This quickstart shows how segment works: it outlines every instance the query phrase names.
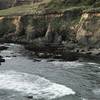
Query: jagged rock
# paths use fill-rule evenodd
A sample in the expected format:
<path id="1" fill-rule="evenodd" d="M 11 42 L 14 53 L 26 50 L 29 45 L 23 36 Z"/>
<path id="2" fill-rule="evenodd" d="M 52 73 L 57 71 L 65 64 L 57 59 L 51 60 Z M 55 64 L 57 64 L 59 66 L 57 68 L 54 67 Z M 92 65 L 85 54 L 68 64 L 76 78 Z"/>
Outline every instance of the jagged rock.
<path id="1" fill-rule="evenodd" d="M 75 61 L 79 59 L 79 54 L 74 52 L 66 52 L 62 54 L 62 58 L 66 60 L 67 61 Z"/>
<path id="2" fill-rule="evenodd" d="M 45 33 L 45 37 L 48 43 L 52 43 L 54 39 L 52 38 L 54 38 L 52 28 L 50 23 L 49 23 L 46 34 Z"/>
<path id="3" fill-rule="evenodd" d="M 29 95 L 31 96 L 27 96 L 28 99 L 33 99 L 33 96 Z"/>
<path id="4" fill-rule="evenodd" d="M 42 60 L 34 58 L 33 61 L 34 62 L 40 62 Z"/>
<path id="5" fill-rule="evenodd" d="M 9 58 L 12 56 L 5 56 Z"/>
<path id="6" fill-rule="evenodd" d="M 0 60 L 1 59 L 4 57 L 0 56 Z"/>
<path id="7" fill-rule="evenodd" d="M 3 59 L 0 59 L 0 62 L 5 62 L 5 59 L 1 58 Z"/>
<path id="8" fill-rule="evenodd" d="M 44 52 L 45 53 L 38 53 L 38 57 L 41 58 L 48 58 L 52 56 L 50 55 L 48 55 L 48 54 Z"/>
<path id="9" fill-rule="evenodd" d="M 12 57 L 17 57 L 17 55 L 13 55 Z"/>
<path id="10" fill-rule="evenodd" d="M 5 62 L 5 59 L 2 58 L 4 57 L 0 56 L 0 63 L 3 62 Z"/>
<path id="11" fill-rule="evenodd" d="M 100 13 L 94 13 L 96 12 L 92 13 L 91 12 L 89 13 L 84 13 L 82 16 L 79 26 L 77 33 L 77 37 L 76 37 L 79 43 L 80 43 L 86 46 L 91 47 L 95 47 L 99 48 L 100 46 Z"/>
<path id="12" fill-rule="evenodd" d="M 55 59 L 48 59 L 47 62 L 51 62 L 55 61 Z"/>
<path id="13" fill-rule="evenodd" d="M 9 47 L 4 46 L 0 46 L 0 50 L 4 50 L 8 48 Z"/>

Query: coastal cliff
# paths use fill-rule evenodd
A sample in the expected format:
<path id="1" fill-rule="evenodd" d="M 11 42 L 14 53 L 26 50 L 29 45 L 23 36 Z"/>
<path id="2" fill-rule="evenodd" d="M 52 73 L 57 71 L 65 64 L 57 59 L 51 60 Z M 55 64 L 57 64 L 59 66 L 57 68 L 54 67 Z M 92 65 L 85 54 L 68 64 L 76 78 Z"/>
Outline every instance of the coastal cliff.
<path id="1" fill-rule="evenodd" d="M 40 1 L 39 3 L 35 3 L 31 5 L 26 5 L 14 7 L 4 10 L 0 10 L 0 41 L 7 42 L 21 43 L 28 44 L 27 47 L 28 49 L 37 51 L 41 51 L 45 52 L 45 50 L 52 52 L 56 51 L 57 53 L 60 52 L 60 53 L 68 51 L 76 53 L 87 54 L 92 55 L 97 54 L 97 56 L 100 52 L 99 48 L 100 46 L 100 28 L 99 30 L 100 22 L 100 16 L 99 1 L 94 1 L 96 0 L 91 1 L 91 4 L 89 1 L 85 2 L 81 1 L 77 4 L 78 0 L 70 2 L 63 0 L 58 2 L 58 1 L 53 2 L 55 1 L 47 0 L 49 1 Z M 74 5 L 78 5 L 76 6 L 74 8 Z M 79 5 L 83 4 L 82 5 L 82 6 Z"/>
<path id="2" fill-rule="evenodd" d="M 82 44 L 86 46 L 95 47 L 93 48 L 98 47 L 99 49 L 100 45 L 100 13 L 98 12 L 88 12 L 86 13 L 84 12 L 79 23 L 79 25 L 77 33 L 77 40 Z"/>
<path id="3" fill-rule="evenodd" d="M 23 39 L 23 41 L 25 40 L 27 42 L 31 42 L 35 40 L 39 41 L 40 40 L 44 41 L 46 43 L 58 43 L 58 44 L 64 41 L 68 41 L 73 40 L 73 42 L 75 37 L 74 28 L 79 19 L 76 18 L 80 15 L 81 15 L 81 10 L 76 10 L 78 9 L 74 10 L 75 11 L 70 10 L 63 12 L 57 13 L 59 12 L 54 12 L 46 13 L 38 15 L 28 14 L 29 15 L 18 16 L 20 15 L 14 16 L 5 16 L 0 17 L 0 22 L 1 28 L 0 32 L 1 38 L 8 39 L 9 41 L 12 40 L 12 41 L 19 40 L 19 41 Z M 77 15 L 76 13 L 77 11 Z M 75 15 L 77 16 L 74 16 Z"/>

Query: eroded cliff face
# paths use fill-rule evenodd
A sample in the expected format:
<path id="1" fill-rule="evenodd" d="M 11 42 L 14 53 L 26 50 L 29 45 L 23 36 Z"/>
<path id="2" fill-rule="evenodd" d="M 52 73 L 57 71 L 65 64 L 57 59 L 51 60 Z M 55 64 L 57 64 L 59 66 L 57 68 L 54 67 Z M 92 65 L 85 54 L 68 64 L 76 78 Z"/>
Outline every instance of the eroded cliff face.
<path id="1" fill-rule="evenodd" d="M 0 17 L 0 38 L 2 38 L 6 40 L 19 41 L 17 40 L 21 41 L 32 42 L 36 41 L 46 43 L 56 43 L 54 44 L 58 43 L 58 44 L 64 41 L 68 41 L 71 40 L 71 35 L 70 35 L 72 32 L 74 30 L 70 28 L 73 28 L 68 25 L 70 21 L 73 20 L 77 17 L 74 17 L 70 15 L 71 20 L 70 20 L 69 20 L 67 16 L 69 16 L 69 12 L 68 12 L 64 14 L 62 13 L 53 13 L 41 15 L 32 15 L 16 16 L 12 16 Z"/>
<path id="2" fill-rule="evenodd" d="M 10 16 L 6 17 L 0 17 L 0 38 L 5 38 L 3 39 L 9 40 L 17 38 L 16 36 L 20 34 L 20 36 L 23 29 L 23 24 L 21 22 L 21 16 L 16 16 L 8 17 Z"/>
<path id="3" fill-rule="evenodd" d="M 16 26 L 13 22 L 15 19 L 15 17 L 5 17 L 7 18 L 3 17 L 0 17 L 0 35 L 1 37 L 9 33 L 11 33 L 15 31 L 16 30 Z"/>
<path id="4" fill-rule="evenodd" d="M 93 13 L 89 12 L 88 13 L 84 13 L 82 16 L 82 17 L 78 26 L 77 36 L 76 37 L 79 42 L 80 43 L 86 46 L 93 47 L 100 47 L 100 13 L 97 13 L 93 12 L 95 13 L 91 12 Z"/>

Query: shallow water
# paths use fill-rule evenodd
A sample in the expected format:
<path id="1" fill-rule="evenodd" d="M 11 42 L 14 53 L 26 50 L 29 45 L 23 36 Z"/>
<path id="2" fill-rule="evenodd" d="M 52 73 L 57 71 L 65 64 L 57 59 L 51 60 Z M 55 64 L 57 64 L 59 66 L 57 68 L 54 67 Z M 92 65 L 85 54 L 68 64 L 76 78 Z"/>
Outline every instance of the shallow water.
<path id="1" fill-rule="evenodd" d="M 1 51 L 0 55 L 2 55 L 6 60 L 6 62 L 1 64 L 0 69 L 0 100 L 30 100 L 28 99 L 35 100 L 81 100 L 100 100 L 100 64 L 89 62 L 77 62 L 79 61 L 74 62 L 60 61 L 56 60 L 54 61 L 48 62 L 48 59 L 39 59 L 39 62 L 32 59 L 33 58 L 35 57 L 30 56 L 23 47 L 24 46 L 12 44 L 4 44 L 10 47 L 6 50 Z M 33 99 L 31 98 L 33 95 Z"/>

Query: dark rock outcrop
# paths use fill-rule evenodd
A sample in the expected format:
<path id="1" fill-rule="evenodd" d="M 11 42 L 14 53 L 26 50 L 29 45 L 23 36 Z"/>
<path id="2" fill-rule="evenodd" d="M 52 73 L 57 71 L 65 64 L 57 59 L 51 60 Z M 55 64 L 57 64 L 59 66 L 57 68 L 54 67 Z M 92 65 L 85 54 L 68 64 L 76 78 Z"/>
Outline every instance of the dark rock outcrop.
<path id="1" fill-rule="evenodd" d="M 0 50 L 4 50 L 8 48 L 9 47 L 4 46 L 0 46 Z"/>
<path id="2" fill-rule="evenodd" d="M 0 58 L 0 63 L 5 62 L 5 60 L 1 55 Z"/>

